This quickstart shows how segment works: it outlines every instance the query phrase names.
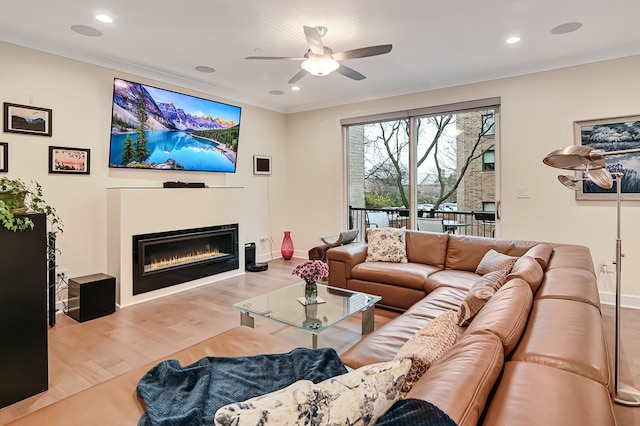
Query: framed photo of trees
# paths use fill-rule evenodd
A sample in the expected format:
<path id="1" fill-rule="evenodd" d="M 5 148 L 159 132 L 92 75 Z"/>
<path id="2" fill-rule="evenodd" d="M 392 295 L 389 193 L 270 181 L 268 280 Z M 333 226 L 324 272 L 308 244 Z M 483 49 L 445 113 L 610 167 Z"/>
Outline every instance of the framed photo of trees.
<path id="1" fill-rule="evenodd" d="M 575 122 L 574 127 L 575 144 L 606 151 L 615 151 L 640 148 L 640 116 L 619 117 Z M 640 154 L 626 154 L 605 157 L 606 167 L 611 173 L 622 173 L 621 200 L 640 200 Z M 584 181 L 576 194 L 576 200 L 616 200 L 616 184 L 609 190 L 600 187 L 589 181 Z"/>

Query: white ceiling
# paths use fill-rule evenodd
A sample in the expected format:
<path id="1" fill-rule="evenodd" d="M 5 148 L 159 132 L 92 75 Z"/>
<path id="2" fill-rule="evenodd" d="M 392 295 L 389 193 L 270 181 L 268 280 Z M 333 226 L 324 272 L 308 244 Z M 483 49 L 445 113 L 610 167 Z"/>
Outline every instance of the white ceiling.
<path id="1" fill-rule="evenodd" d="M 199 0 L 3 0 L 0 15 L 0 40 L 128 72 L 240 102 L 288 113 L 552 69 L 632 55 L 640 54 L 640 0 L 454 0 L 446 1 L 420 0 L 237 0 L 233 1 Z M 306 76 L 298 84 L 302 90 L 294 93 L 287 82 L 299 69 L 299 61 L 248 61 L 245 56 L 302 56 L 307 49 L 302 26 L 327 26 L 329 32 L 322 41 L 335 52 L 381 44 L 393 44 L 393 50 L 386 55 L 346 60 L 344 64 L 364 74 L 365 80 L 355 81 L 336 73 L 323 77 Z M 550 31 L 558 25 L 576 21 L 584 24 L 578 31 L 555 36 Z M 98 37 L 83 36 L 69 29 L 74 25 L 87 25 L 103 33 Z M 93 16 L 104 12 L 115 19 L 111 24 L 99 23 Z M 216 68 L 216 73 L 205 74 L 195 70 L 196 65 Z M 520 44 L 508 45 L 504 41 L 513 34 L 522 38 Z M 278 96 L 268 93 L 275 90 L 285 92 Z"/>

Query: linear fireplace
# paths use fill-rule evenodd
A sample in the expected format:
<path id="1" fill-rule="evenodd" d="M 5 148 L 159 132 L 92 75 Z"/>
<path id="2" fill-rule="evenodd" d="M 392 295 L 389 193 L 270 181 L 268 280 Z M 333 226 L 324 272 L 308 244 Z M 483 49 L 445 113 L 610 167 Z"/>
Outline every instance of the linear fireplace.
<path id="1" fill-rule="evenodd" d="M 136 295 L 239 268 L 238 235 L 238 224 L 230 224 L 201 228 L 197 228 L 138 235 L 133 235 L 133 294 Z"/>

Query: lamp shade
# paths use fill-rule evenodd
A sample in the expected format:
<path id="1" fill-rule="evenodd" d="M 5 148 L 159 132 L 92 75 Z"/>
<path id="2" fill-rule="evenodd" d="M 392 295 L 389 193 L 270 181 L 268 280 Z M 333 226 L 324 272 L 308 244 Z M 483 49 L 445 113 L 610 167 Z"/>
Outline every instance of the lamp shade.
<path id="1" fill-rule="evenodd" d="M 610 172 L 605 168 L 599 169 L 592 169 L 585 172 L 589 179 L 591 181 L 600 187 L 604 189 L 611 189 L 613 186 L 613 178 Z"/>
<path id="2" fill-rule="evenodd" d="M 595 150 L 589 147 L 580 145 L 572 145 L 552 151 L 542 161 L 547 165 L 557 168 L 569 170 L 581 170 L 583 171 L 597 169 L 605 168 L 604 151 L 600 150 Z"/>
<path id="3" fill-rule="evenodd" d="M 318 57 L 312 57 L 307 59 L 301 63 L 301 67 L 305 70 L 311 74 L 315 76 L 324 76 L 329 74 L 334 71 L 339 67 L 339 63 L 331 57 L 323 56 Z"/>
<path id="4" fill-rule="evenodd" d="M 558 175 L 558 180 L 566 187 L 572 190 L 577 191 L 580 189 L 578 182 L 580 182 L 580 180 L 574 178 L 574 177 L 567 175 Z"/>

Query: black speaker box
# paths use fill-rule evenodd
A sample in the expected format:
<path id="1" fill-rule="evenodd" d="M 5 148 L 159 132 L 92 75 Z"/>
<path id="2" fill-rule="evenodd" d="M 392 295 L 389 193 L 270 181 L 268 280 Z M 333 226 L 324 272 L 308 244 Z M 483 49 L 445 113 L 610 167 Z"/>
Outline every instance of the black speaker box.
<path id="1" fill-rule="evenodd" d="M 115 312 L 115 297 L 116 291 L 115 284 L 115 278 L 105 274 L 100 273 L 91 275 L 73 278 L 69 279 L 68 290 L 68 315 L 77 321 L 82 322 L 108 315 Z"/>

